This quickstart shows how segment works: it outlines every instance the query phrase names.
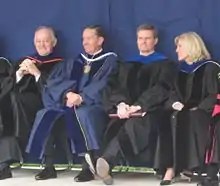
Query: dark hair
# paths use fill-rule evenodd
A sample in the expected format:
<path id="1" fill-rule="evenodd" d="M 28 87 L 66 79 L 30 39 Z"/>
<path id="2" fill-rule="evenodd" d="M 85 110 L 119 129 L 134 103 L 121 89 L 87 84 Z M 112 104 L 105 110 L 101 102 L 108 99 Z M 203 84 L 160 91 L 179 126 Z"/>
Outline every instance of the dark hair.
<path id="1" fill-rule="evenodd" d="M 84 30 L 87 29 L 91 29 L 96 31 L 96 34 L 97 36 L 105 38 L 104 32 L 100 25 L 91 25 L 86 27 L 85 26 Z"/>
<path id="2" fill-rule="evenodd" d="M 142 30 L 149 30 L 153 32 L 154 38 L 158 38 L 158 32 L 155 26 L 148 24 L 143 24 L 139 26 L 138 25 L 137 32 L 137 33 Z"/>

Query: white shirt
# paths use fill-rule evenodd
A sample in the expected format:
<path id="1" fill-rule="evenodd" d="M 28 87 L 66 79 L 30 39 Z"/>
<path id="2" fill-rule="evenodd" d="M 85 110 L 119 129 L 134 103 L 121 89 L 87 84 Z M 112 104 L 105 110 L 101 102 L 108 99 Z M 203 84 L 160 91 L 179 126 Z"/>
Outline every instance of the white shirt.
<path id="1" fill-rule="evenodd" d="M 22 74 L 19 70 L 17 71 L 16 72 L 16 83 L 21 82 L 19 81 L 23 78 L 24 74 Z M 41 75 L 42 74 L 39 74 L 35 76 L 35 81 L 38 82 Z"/>

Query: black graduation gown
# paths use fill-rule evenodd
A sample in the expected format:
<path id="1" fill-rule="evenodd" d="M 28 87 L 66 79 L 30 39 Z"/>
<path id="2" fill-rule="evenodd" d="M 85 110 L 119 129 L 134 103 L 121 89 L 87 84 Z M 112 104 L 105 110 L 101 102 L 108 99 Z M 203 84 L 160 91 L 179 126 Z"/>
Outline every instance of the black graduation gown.
<path id="1" fill-rule="evenodd" d="M 4 106 L 0 111 L 1 115 L 1 119 L 3 130 L 0 140 L 0 146 L 1 152 L 0 158 L 0 162 L 13 159 L 19 160 L 18 157 L 20 158 L 20 152 L 18 156 L 18 148 L 17 140 L 19 141 L 19 145 L 23 153 L 25 148 L 30 129 L 35 118 L 35 115 L 39 109 L 41 109 L 43 106 L 41 98 L 41 94 L 42 90 L 46 84 L 47 78 L 51 72 L 58 63 L 62 61 L 62 59 L 57 57 L 53 54 L 46 56 L 40 56 L 36 53 L 35 55 L 26 57 L 22 60 L 15 64 L 15 66 L 11 69 L 12 73 L 2 81 L 2 91 L 0 95 L 0 98 L 3 97 L 2 100 L 4 102 L 3 106 L 7 105 L 7 111 Z M 36 65 L 41 72 L 41 75 L 38 81 L 36 83 L 35 77 L 31 75 L 26 75 L 16 84 L 16 72 L 18 69 L 20 64 L 23 60 L 28 58 L 36 61 Z"/>
<path id="2" fill-rule="evenodd" d="M 217 101 L 215 106 L 213 110 L 212 116 L 212 120 L 209 126 L 209 131 L 207 147 L 206 152 L 205 162 L 207 165 L 212 164 L 217 164 L 219 167 L 220 161 L 220 94 L 218 94 L 217 97 Z"/>
<path id="3" fill-rule="evenodd" d="M 173 87 L 173 73 L 176 67 L 174 63 L 166 59 L 145 64 L 138 62 L 133 62 L 119 63 L 115 72 L 113 72 L 109 80 L 108 85 L 103 92 L 103 103 L 108 113 L 116 113 L 117 109 L 116 107 L 120 102 L 124 102 L 130 105 L 141 105 L 142 111 L 148 113 L 143 117 L 138 117 L 121 120 L 117 118 L 110 121 L 105 134 L 104 147 L 112 139 L 117 136 L 124 155 L 125 155 L 128 160 L 136 161 L 147 162 L 152 164 L 157 140 L 157 125 L 165 120 L 170 121 L 166 119 L 167 113 L 162 110 L 163 103 L 167 101 L 170 89 Z"/>
<path id="4" fill-rule="evenodd" d="M 174 102 L 179 101 L 185 105 L 182 111 L 178 112 L 177 116 L 172 118 L 172 123 L 176 125 L 175 143 L 174 152 L 175 150 L 175 155 L 174 159 L 175 163 L 175 168 L 177 171 L 181 171 L 185 169 L 192 170 L 202 171 L 204 165 L 205 151 L 207 142 L 208 132 L 209 125 L 211 121 L 211 114 L 213 109 L 216 102 L 216 96 L 218 92 L 218 79 L 219 68 L 217 64 L 211 61 L 207 61 L 199 66 L 193 71 L 190 73 L 188 73 L 181 71 L 177 74 L 175 85 L 175 91 L 171 92 L 171 96 L 169 101 L 171 106 Z"/>
<path id="5" fill-rule="evenodd" d="M 12 80 L 11 82 L 9 78 L 8 80 L 8 76 L 9 76 L 11 72 L 11 68 L 12 66 L 10 62 L 5 58 L 1 57 L 0 60 L 0 136 L 8 133 L 8 131 L 4 129 L 3 123 L 8 126 L 11 125 L 12 125 L 13 119 L 12 121 L 13 115 L 9 112 L 8 112 L 10 105 L 9 103 L 8 105 L 8 101 L 10 101 L 10 96 L 6 94 L 4 94 L 4 82 L 7 82 L 8 85 L 12 84 Z M 7 127 L 10 128 L 12 127 Z"/>
<path id="6" fill-rule="evenodd" d="M 54 54 L 50 54 L 49 56 L 44 57 L 38 56 L 40 55 L 31 56 L 27 56 L 28 59 L 31 59 L 36 61 L 36 65 L 41 72 L 41 75 L 38 81 L 36 83 L 35 77 L 31 75 L 25 75 L 19 82 L 14 84 L 14 90 L 11 92 L 12 106 L 13 111 L 14 115 L 14 127 L 15 136 L 20 138 L 24 138 L 26 141 L 26 136 L 29 132 L 34 121 L 37 111 L 44 107 L 41 98 L 41 92 L 42 92 L 45 85 L 46 85 L 46 81 L 49 75 L 54 68 L 54 66 L 58 64 L 62 59 L 54 56 Z M 18 67 L 23 60 L 20 60 L 22 61 L 18 62 L 15 68 L 16 72 L 18 69 Z"/>

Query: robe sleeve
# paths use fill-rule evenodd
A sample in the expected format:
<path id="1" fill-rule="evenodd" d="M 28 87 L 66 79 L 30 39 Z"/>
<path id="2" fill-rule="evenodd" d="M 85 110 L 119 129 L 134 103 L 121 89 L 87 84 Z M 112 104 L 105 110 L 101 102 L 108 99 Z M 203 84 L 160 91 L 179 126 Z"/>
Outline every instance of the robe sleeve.
<path id="1" fill-rule="evenodd" d="M 219 91 L 219 82 L 218 75 L 220 71 L 218 66 L 214 64 L 212 65 L 211 65 L 206 69 L 205 74 L 203 81 L 205 89 L 206 89 L 207 95 L 203 101 L 198 105 L 198 109 L 200 109 L 204 110 L 209 113 L 212 112 L 213 109 L 215 104 L 216 104 L 217 99 L 216 97 Z"/>
<path id="2" fill-rule="evenodd" d="M 20 92 L 24 91 L 29 92 L 35 92 L 39 93 L 38 89 L 36 85 L 35 77 L 31 75 L 28 74 L 23 76 L 17 83 L 16 80 L 16 73 L 19 68 L 19 66 L 23 61 L 26 58 L 23 58 L 17 62 L 13 67 L 14 71 L 13 72 L 13 77 L 16 83 L 15 84 L 15 85 Z"/>
<path id="3" fill-rule="evenodd" d="M 43 93 L 43 98 L 44 106 L 47 107 L 54 106 L 58 104 L 61 106 L 63 106 L 65 101 L 65 97 L 66 93 L 74 90 L 76 86 L 76 80 L 71 80 L 71 72 L 73 68 L 74 60 L 67 60 L 67 61 L 60 63 L 54 70 L 50 75 L 44 88 Z"/>
<path id="4" fill-rule="evenodd" d="M 115 68 L 111 73 L 108 79 L 107 84 L 105 87 L 102 92 L 102 103 L 107 113 L 114 113 L 117 105 L 122 102 L 129 103 L 130 103 L 129 100 L 128 91 L 126 91 L 126 83 L 127 75 L 126 68 L 124 63 L 120 61 L 118 61 Z"/>
<path id="5" fill-rule="evenodd" d="M 176 65 L 172 62 L 163 62 L 166 64 L 162 65 L 160 74 L 157 82 L 154 86 L 142 93 L 142 94 L 139 98 L 134 104 L 135 105 L 137 105 L 141 106 L 142 110 L 146 112 L 147 111 L 151 111 L 156 109 L 159 107 L 164 106 L 166 105 L 164 105 L 169 98 L 170 90 L 172 90 L 174 86 L 174 78 L 173 76 L 176 72 Z"/>
<path id="6" fill-rule="evenodd" d="M 41 70 L 41 74 L 38 80 L 36 82 L 36 77 L 35 79 L 35 83 L 39 92 L 42 93 L 42 92 L 44 88 L 47 83 L 47 81 L 50 76 L 56 68 L 56 66 L 58 66 L 60 62 L 55 63 L 57 64 L 51 64 L 50 69 L 49 69 L 46 71 Z"/>
<path id="7" fill-rule="evenodd" d="M 14 75 L 13 77 L 14 72 L 14 68 L 13 67 L 8 60 L 4 58 L 0 58 L 0 63 L 9 63 L 9 65 L 7 66 L 2 67 L 1 65 L 0 74 L 0 104 L 2 99 L 3 100 L 6 95 L 13 89 L 15 82 Z"/>
<path id="8" fill-rule="evenodd" d="M 165 103 L 165 109 L 169 110 L 173 110 L 172 105 L 176 102 L 181 102 L 181 100 L 179 98 L 177 93 L 175 89 L 171 89 L 173 90 L 170 90 L 169 94 L 169 98 L 168 99 Z"/>
<path id="9" fill-rule="evenodd" d="M 109 57 L 108 57 L 101 68 L 99 72 L 98 71 L 91 83 L 85 87 L 83 89 L 79 94 L 82 96 L 83 100 L 83 104 L 90 105 L 101 103 L 102 91 L 105 86 L 106 86 L 109 76 L 114 68 L 115 68 L 117 59 L 115 55 L 114 57 L 113 55 Z"/>

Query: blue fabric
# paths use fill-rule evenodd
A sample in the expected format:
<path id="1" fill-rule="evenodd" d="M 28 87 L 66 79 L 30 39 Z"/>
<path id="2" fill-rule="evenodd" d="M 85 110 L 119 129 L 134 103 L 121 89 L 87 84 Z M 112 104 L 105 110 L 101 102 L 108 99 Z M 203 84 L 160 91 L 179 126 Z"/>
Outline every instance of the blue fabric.
<path id="1" fill-rule="evenodd" d="M 36 27 L 42 25 L 49 25 L 55 28 L 59 39 L 57 49 L 61 51 L 65 58 L 74 57 L 82 51 L 81 36 L 82 28 L 90 24 L 99 24 L 103 27 L 107 37 L 106 47 L 111 50 L 117 53 L 123 58 L 134 55 L 138 53 L 136 45 L 136 28 L 139 24 L 146 23 L 155 24 L 159 30 L 159 41 L 157 50 L 172 59 L 176 59 L 175 46 L 173 41 L 175 36 L 187 31 L 197 31 L 204 39 L 215 59 L 220 60 L 220 55 L 219 51 L 220 45 L 220 24 L 217 24 L 216 18 L 220 17 L 220 0 L 214 0 L 210 1 L 204 0 L 168 0 L 164 1 L 158 0 L 137 0 L 133 1 L 123 0 L 94 0 L 90 1 L 86 0 L 46 0 L 25 0 L 19 1 L 5 0 L 1 0 L 0 23 L 0 54 L 11 59 L 16 60 L 30 53 L 34 53 L 33 38 L 33 33 Z"/>
<path id="2" fill-rule="evenodd" d="M 100 94 L 102 89 L 106 84 L 109 75 L 116 65 L 116 56 L 112 54 L 109 55 L 91 63 L 91 70 L 89 74 L 89 78 L 81 86 L 82 79 L 84 76 L 84 70 L 85 60 L 79 55 L 76 60 L 65 63 L 66 67 L 60 66 L 49 78 L 47 86 L 43 94 L 43 101 L 45 108 L 39 111 L 35 119 L 26 151 L 31 154 L 41 159 L 44 151 L 46 138 L 49 134 L 54 124 L 61 115 L 65 117 L 67 133 L 71 142 L 72 152 L 73 153 L 79 154 L 87 152 L 88 150 L 99 149 L 101 139 L 100 135 L 104 133 L 104 128 L 107 123 L 107 115 L 101 105 L 101 96 Z M 78 93 L 83 97 L 83 103 L 79 107 L 67 108 L 65 105 L 64 95 L 70 91 Z M 63 69 L 67 69 L 64 72 Z"/>
<path id="3" fill-rule="evenodd" d="M 220 17 L 220 0 L 168 0 L 164 1 L 158 0 L 94 0 L 91 1 L 87 0 L 24 0 L 20 1 L 6 0 L 1 0 L 0 23 L 0 55 L 16 61 L 22 57 L 35 52 L 33 44 L 33 33 L 37 26 L 44 25 L 52 26 L 56 30 L 58 38 L 58 45 L 56 50 L 60 51 L 62 56 L 68 58 L 75 57 L 78 53 L 82 51 L 81 36 L 82 28 L 90 24 L 99 24 L 103 27 L 107 37 L 106 47 L 120 55 L 123 59 L 138 53 L 136 45 L 136 27 L 143 23 L 150 23 L 155 25 L 159 30 L 159 42 L 156 49 L 170 58 L 177 60 L 177 56 L 175 50 L 174 38 L 181 33 L 188 31 L 195 31 L 203 37 L 215 60 L 220 60 L 220 39 L 219 35 L 220 31 L 220 25 L 215 18 Z"/>
<path id="4" fill-rule="evenodd" d="M 186 72 L 186 73 L 190 73 L 197 69 L 198 67 L 202 65 L 209 60 L 201 60 L 197 62 L 195 62 L 193 63 L 189 65 L 190 64 L 188 64 L 184 61 L 180 63 L 180 70 Z"/>
<path id="5" fill-rule="evenodd" d="M 168 58 L 164 55 L 160 53 L 156 52 L 153 53 L 147 56 L 139 55 L 137 55 L 131 58 L 126 59 L 125 61 L 130 62 L 140 62 L 146 64 L 152 63 L 157 61 L 166 59 Z"/>

